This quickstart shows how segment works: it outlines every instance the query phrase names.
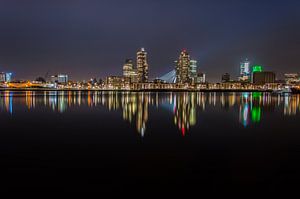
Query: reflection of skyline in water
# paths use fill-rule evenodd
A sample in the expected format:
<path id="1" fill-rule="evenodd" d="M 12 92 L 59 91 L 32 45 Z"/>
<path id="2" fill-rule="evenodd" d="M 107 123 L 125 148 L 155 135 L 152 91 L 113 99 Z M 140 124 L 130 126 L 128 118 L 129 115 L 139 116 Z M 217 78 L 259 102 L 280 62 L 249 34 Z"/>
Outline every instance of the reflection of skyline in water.
<path id="1" fill-rule="evenodd" d="M 257 92 L 258 93 L 207 93 L 193 92 L 171 93 L 127 92 L 105 92 L 83 91 L 47 91 L 43 92 L 39 91 L 14 92 L 10 91 L 2 91 L 0 94 L 0 111 L 9 113 L 13 116 L 14 110 L 13 108 L 15 104 L 26 106 L 29 110 L 38 107 L 47 107 L 56 112 L 63 113 L 73 107 L 86 106 L 91 107 L 102 106 L 107 107 L 109 111 L 121 110 L 123 115 L 123 119 L 136 126 L 137 130 L 143 137 L 146 131 L 149 114 L 149 107 L 163 108 L 172 112 L 174 123 L 178 128 L 183 136 L 194 126 L 197 124 L 197 115 L 206 110 L 207 107 L 216 107 L 226 110 L 233 109 L 237 109 L 239 113 L 239 121 L 244 127 L 261 122 L 264 113 L 271 112 L 277 110 L 285 116 L 289 116 L 296 115 L 300 110 L 300 95 L 287 95 L 283 96 Z"/>

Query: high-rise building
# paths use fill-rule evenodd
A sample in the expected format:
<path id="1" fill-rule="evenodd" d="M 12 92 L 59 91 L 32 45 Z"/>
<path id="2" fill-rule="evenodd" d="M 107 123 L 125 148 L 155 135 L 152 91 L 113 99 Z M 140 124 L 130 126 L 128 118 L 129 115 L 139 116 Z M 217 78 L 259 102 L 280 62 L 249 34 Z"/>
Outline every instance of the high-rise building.
<path id="1" fill-rule="evenodd" d="M 250 65 L 250 63 L 247 58 L 246 60 L 240 63 L 240 75 L 239 79 L 240 81 L 249 82 L 251 78 Z"/>
<path id="2" fill-rule="evenodd" d="M 180 54 L 178 61 L 174 62 L 176 63 L 176 83 L 189 83 L 190 81 L 189 74 L 190 76 L 190 56 L 186 50 L 183 50 Z"/>
<path id="3" fill-rule="evenodd" d="M 222 83 L 225 83 L 230 82 L 230 74 L 228 73 L 226 73 L 222 75 Z"/>
<path id="4" fill-rule="evenodd" d="M 126 63 L 123 65 L 123 76 L 126 78 L 130 78 L 133 71 L 134 65 L 133 66 L 133 61 L 132 59 L 128 59 L 124 62 Z"/>
<path id="5" fill-rule="evenodd" d="M 0 75 L 0 82 L 11 82 L 12 80 L 12 73 L 1 72 Z"/>
<path id="6" fill-rule="evenodd" d="M 191 82 L 195 82 L 197 77 L 197 61 L 195 60 L 190 60 L 190 66 L 189 73 L 189 77 L 191 81 Z"/>
<path id="7" fill-rule="evenodd" d="M 259 65 L 255 65 L 253 66 L 252 67 L 251 80 L 252 84 L 254 82 L 253 78 L 255 73 L 259 72 L 263 72 L 263 67 Z"/>
<path id="8" fill-rule="evenodd" d="M 269 83 L 275 83 L 276 77 L 275 73 L 274 72 L 270 72 L 267 71 L 263 72 L 257 72 L 253 73 L 253 83 L 259 85 L 263 85 Z"/>
<path id="9" fill-rule="evenodd" d="M 138 82 L 140 83 L 144 83 L 148 82 L 148 66 L 147 57 L 147 53 L 144 48 L 141 48 L 137 53 L 137 66 Z"/>

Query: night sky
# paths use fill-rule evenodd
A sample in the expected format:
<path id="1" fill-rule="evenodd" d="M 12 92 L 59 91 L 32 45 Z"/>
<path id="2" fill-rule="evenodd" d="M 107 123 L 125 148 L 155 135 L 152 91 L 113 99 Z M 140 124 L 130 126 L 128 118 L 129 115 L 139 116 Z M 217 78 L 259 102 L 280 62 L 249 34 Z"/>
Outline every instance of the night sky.
<path id="1" fill-rule="evenodd" d="M 137 50 L 141 47 L 145 47 L 149 55 L 149 69 L 150 77 L 155 78 L 174 69 L 174 62 L 182 49 L 187 49 L 193 58 L 198 60 L 200 69 L 207 74 L 208 80 L 213 81 L 220 80 L 222 73 L 229 72 L 234 77 L 238 76 L 240 59 L 247 57 L 255 64 L 262 64 L 266 70 L 272 70 L 280 75 L 284 72 L 300 72 L 300 0 L 160 0 L 45 0 L 0 0 L 0 71 L 6 71 L 13 72 L 16 79 L 34 79 L 45 74 L 68 73 L 73 80 L 79 80 L 88 79 L 92 77 L 103 78 L 108 75 L 122 75 L 122 66 L 126 58 L 135 58 Z"/>

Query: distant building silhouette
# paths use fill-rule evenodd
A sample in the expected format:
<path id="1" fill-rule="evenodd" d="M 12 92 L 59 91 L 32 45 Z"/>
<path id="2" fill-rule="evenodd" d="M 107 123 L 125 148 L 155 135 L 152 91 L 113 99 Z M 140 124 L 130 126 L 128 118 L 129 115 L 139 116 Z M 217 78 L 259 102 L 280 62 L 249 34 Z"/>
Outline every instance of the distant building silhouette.
<path id="1" fill-rule="evenodd" d="M 230 74 L 228 73 L 224 73 L 226 74 L 223 74 L 221 79 L 223 84 L 224 83 L 230 82 Z"/>

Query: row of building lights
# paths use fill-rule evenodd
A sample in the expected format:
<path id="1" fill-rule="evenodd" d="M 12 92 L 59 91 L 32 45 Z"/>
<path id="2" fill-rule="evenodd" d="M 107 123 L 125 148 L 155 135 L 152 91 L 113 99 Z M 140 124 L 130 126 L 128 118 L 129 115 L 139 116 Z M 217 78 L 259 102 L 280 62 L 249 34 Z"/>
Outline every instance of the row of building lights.
<path id="1" fill-rule="evenodd" d="M 170 72 L 170 77 L 167 79 L 163 78 L 158 78 L 153 81 L 149 81 L 149 68 L 147 51 L 142 47 L 136 54 L 136 62 L 132 59 L 126 59 L 125 63 L 123 66 L 123 76 L 111 76 L 107 77 L 104 83 L 104 88 L 126 88 L 130 89 L 132 84 L 162 83 L 188 85 L 202 84 L 206 83 L 206 74 L 198 72 L 197 61 L 192 59 L 187 51 L 188 50 L 182 50 L 178 58 L 175 62 L 174 72 Z M 264 71 L 261 66 L 251 66 L 250 61 L 247 59 L 240 63 L 240 74 L 238 80 L 236 81 L 231 80 L 230 74 L 226 73 L 222 76 L 222 83 L 251 83 L 259 85 L 262 85 L 270 83 L 276 83 L 276 76 L 274 72 L 268 71 Z M 70 84 L 68 75 L 64 74 L 59 74 L 51 77 L 51 83 L 50 87 L 56 84 L 66 85 Z M 286 83 L 290 84 L 295 83 L 300 83 L 299 74 L 285 74 Z M 6 73 L 2 72 L 0 75 L 0 82 L 11 82 L 12 78 L 12 73 Z"/>

